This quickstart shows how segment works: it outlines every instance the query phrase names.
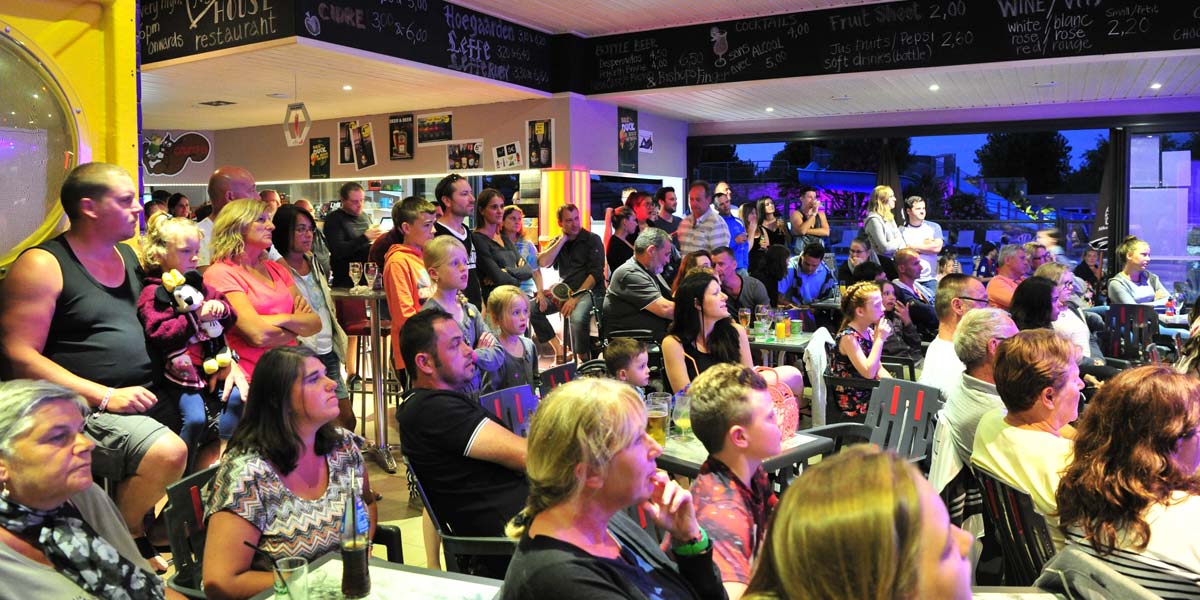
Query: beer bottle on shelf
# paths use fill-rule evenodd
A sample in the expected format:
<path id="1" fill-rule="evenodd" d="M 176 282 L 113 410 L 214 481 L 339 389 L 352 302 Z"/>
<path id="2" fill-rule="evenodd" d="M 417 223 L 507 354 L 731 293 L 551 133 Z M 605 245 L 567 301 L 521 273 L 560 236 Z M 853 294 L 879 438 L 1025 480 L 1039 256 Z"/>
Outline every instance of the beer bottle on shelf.
<path id="1" fill-rule="evenodd" d="M 369 567 L 369 516 L 360 495 L 361 485 L 358 477 L 354 477 L 345 497 L 345 510 L 342 522 L 341 539 L 341 554 L 343 571 L 341 591 L 345 598 L 352 599 L 365 598 L 370 594 L 371 586 Z"/>
<path id="2" fill-rule="evenodd" d="M 535 132 L 531 133 L 528 154 L 529 158 L 530 168 L 538 168 L 542 167 L 540 159 L 540 149 Z"/>
<path id="3" fill-rule="evenodd" d="M 547 134 L 543 134 L 542 138 L 542 142 L 540 146 L 540 163 L 544 166 L 548 167 L 551 166 L 551 149 Z"/>

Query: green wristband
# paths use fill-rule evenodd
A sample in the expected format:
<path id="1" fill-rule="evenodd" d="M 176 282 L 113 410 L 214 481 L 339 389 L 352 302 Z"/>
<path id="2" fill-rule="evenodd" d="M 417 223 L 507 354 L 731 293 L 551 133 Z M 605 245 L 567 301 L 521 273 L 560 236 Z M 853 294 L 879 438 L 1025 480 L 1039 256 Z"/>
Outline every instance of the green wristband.
<path id="1" fill-rule="evenodd" d="M 701 526 L 700 530 L 701 534 L 698 540 L 685 544 L 673 547 L 673 552 L 678 556 L 685 557 L 696 556 L 700 555 L 709 550 L 710 546 L 710 541 L 706 531 Z"/>

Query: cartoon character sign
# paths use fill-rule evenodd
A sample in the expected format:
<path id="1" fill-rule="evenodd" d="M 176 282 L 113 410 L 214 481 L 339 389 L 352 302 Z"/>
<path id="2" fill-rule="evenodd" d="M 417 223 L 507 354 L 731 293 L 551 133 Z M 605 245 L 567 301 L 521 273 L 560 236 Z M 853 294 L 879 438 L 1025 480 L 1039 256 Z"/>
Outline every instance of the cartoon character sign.
<path id="1" fill-rule="evenodd" d="M 194 132 L 184 133 L 175 139 L 170 132 L 163 134 L 151 134 L 145 138 L 141 145 L 141 162 L 149 174 L 173 176 L 181 172 L 189 161 L 200 163 L 208 160 L 211 153 L 211 144 L 204 135 Z"/>

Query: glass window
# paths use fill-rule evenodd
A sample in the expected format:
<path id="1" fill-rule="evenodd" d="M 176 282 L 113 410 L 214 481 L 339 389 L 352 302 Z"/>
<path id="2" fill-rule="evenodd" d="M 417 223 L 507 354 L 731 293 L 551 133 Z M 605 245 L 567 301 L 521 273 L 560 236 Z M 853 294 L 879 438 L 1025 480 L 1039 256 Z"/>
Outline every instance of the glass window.
<path id="1" fill-rule="evenodd" d="M 1150 271 L 1158 276 L 1168 291 L 1183 295 L 1190 305 L 1200 294 L 1200 188 L 1196 183 L 1200 173 L 1200 157 L 1196 153 L 1200 148 L 1200 131 L 1161 133 L 1139 133 L 1130 135 L 1129 164 L 1129 233 L 1149 242 L 1151 249 Z"/>

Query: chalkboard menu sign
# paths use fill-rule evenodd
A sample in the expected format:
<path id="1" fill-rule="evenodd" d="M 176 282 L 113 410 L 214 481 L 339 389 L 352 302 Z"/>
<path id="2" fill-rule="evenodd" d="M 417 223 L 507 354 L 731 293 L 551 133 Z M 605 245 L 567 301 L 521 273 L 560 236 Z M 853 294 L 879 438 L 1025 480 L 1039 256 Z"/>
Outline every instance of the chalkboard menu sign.
<path id="1" fill-rule="evenodd" d="M 580 93 L 588 94 L 788 77 L 1129 52 L 1140 52 L 1200 47 L 1200 2 L 1177 0 L 920 0 L 794 13 L 586 39 L 582 44 Z"/>
<path id="2" fill-rule="evenodd" d="M 476 11 L 438 0 L 345 0 L 335 1 L 297 0 L 297 35 L 497 80 L 548 91 L 551 87 L 550 43 L 552 36 Z"/>
<path id="3" fill-rule="evenodd" d="M 142 64 L 147 64 L 265 41 L 288 37 L 295 35 L 294 0 L 141 0 L 138 38 Z"/>

